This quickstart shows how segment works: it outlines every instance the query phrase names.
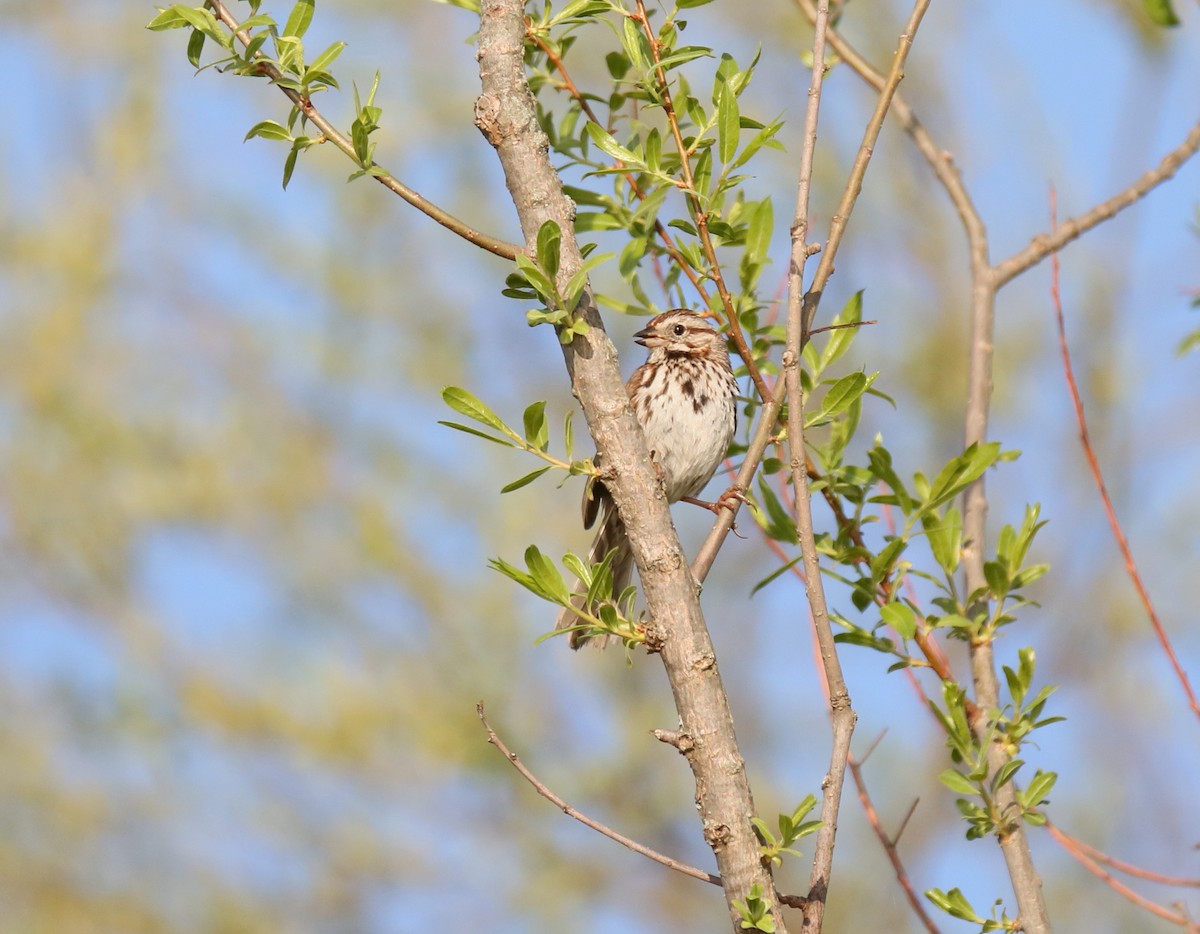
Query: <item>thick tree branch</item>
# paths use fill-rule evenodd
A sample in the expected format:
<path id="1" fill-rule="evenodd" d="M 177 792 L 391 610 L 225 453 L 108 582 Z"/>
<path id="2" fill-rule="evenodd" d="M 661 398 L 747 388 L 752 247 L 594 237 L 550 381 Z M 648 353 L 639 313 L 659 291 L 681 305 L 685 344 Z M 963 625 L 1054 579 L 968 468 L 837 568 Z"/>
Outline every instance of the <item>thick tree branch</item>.
<path id="1" fill-rule="evenodd" d="M 698 589 L 677 538 L 664 494 L 651 463 L 642 432 L 628 404 L 615 353 L 605 333 L 590 290 L 586 290 L 577 311 L 591 327 L 563 348 L 566 366 L 599 454 L 615 469 L 607 483 L 626 526 L 651 617 L 650 638 L 660 651 L 684 734 L 690 738 L 686 757 L 696 779 L 696 799 L 706 841 L 714 852 L 734 931 L 741 920 L 732 900 L 747 898 L 752 885 L 759 884 L 780 932 L 786 931 L 770 873 L 761 863 L 760 845 L 750 822 L 754 807 L 728 704 L 698 599 Z M 532 243 L 544 221 L 555 220 L 562 233 L 559 277 L 563 286 L 582 264 L 573 229 L 573 209 L 547 156 L 548 142 L 537 123 L 534 101 L 525 77 L 523 61 L 525 26 L 522 0 L 485 0 L 482 7 L 479 56 L 482 92 L 476 103 L 476 123 L 497 152 L 527 241 Z"/>
<path id="2" fill-rule="evenodd" d="M 385 172 L 374 177 L 383 186 L 423 213 L 464 239 L 498 256 L 514 261 L 520 251 L 520 247 L 478 231 L 406 186 L 391 174 Z M 280 86 L 281 91 L 327 139 L 364 169 L 372 167 L 360 163 L 351 140 L 339 131 L 311 102 L 292 89 Z M 241 44 L 247 47 L 251 38 L 221 0 L 206 0 L 216 17 L 231 30 Z M 260 71 L 273 82 L 281 81 L 283 74 L 272 64 L 263 60 Z"/>

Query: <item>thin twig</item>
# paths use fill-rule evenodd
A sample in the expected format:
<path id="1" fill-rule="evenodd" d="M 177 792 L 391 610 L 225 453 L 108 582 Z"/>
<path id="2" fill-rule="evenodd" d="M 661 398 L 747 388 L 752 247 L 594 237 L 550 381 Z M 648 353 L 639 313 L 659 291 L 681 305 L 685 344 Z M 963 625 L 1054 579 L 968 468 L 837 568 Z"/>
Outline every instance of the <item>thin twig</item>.
<path id="1" fill-rule="evenodd" d="M 1008 259 L 995 265 L 993 272 L 999 287 L 1100 223 L 1113 217 L 1122 210 L 1138 201 L 1156 187 L 1174 176 L 1178 169 L 1200 149 L 1200 121 L 1191 130 L 1183 142 L 1165 156 L 1155 168 L 1147 171 L 1125 189 L 1081 215 L 1053 228 L 1049 234 L 1038 235 L 1022 250 Z"/>
<path id="2" fill-rule="evenodd" d="M 479 701 L 476 705 L 476 712 L 487 733 L 487 741 L 498 749 L 516 769 L 533 787 L 537 793 L 548 800 L 570 817 L 633 851 L 680 873 L 718 886 L 722 884 L 720 877 L 716 875 L 671 858 L 629 838 L 577 810 L 542 783 L 500 739 L 486 718 L 483 703 Z"/>
<path id="3" fill-rule="evenodd" d="M 1048 825 L 1052 835 L 1090 872 L 1102 880 L 1116 892 L 1137 906 L 1156 916 L 1182 927 L 1187 934 L 1200 934 L 1200 925 L 1180 912 L 1174 912 L 1140 895 L 1127 885 L 1116 878 L 1090 856 L 1081 850 L 1071 847 L 1066 838 L 1060 837 L 1052 825 Z"/>
<path id="4" fill-rule="evenodd" d="M 374 176 L 379 183 L 417 209 L 462 238 L 498 256 L 512 260 L 523 251 L 521 247 L 478 231 L 428 200 L 389 173 Z M 293 89 L 280 86 L 282 92 L 326 138 L 364 169 L 373 167 L 361 163 L 351 140 L 343 134 L 306 98 Z M 243 46 L 248 46 L 251 38 L 221 0 L 205 0 L 218 19 L 227 26 Z M 260 72 L 276 84 L 285 77 L 274 64 L 264 60 L 259 63 Z M 265 58 L 261 52 L 256 54 L 256 58 Z"/>
<path id="5" fill-rule="evenodd" d="M 850 771 L 856 785 L 858 796 L 870 825 L 892 865 L 897 881 L 901 887 L 910 906 L 925 928 L 931 934 L 940 934 L 939 930 L 915 891 L 898 852 L 897 841 L 909 819 L 907 815 L 895 837 L 890 837 L 884 829 L 869 794 L 863 777 L 860 763 L 851 755 L 848 761 Z"/>
<path id="6" fill-rule="evenodd" d="M 823 785 L 821 824 L 816 836 L 808 899 L 804 912 L 804 930 L 821 932 L 831 879 L 838 818 L 852 732 L 856 719 L 834 642 L 815 542 L 803 431 L 803 399 L 799 368 L 804 336 L 802 321 L 802 286 L 809 221 L 809 195 L 825 57 L 825 35 L 828 22 L 828 0 L 819 0 L 812 51 L 813 63 L 800 164 L 796 216 L 792 226 L 792 250 L 790 259 L 786 347 L 782 361 L 788 408 L 787 413 L 789 461 L 794 492 L 795 523 L 803 564 L 803 577 L 831 715 L 833 738 L 829 770 Z"/>
<path id="7" fill-rule="evenodd" d="M 867 126 L 840 201 L 831 220 L 829 236 L 825 248 L 821 254 L 813 281 L 804 297 L 803 315 L 804 333 L 809 332 L 826 284 L 834 269 L 834 262 L 847 225 L 862 187 L 862 183 L 875 148 L 876 141 L 904 73 L 904 67 L 913 40 L 931 0 L 916 0 L 904 30 L 900 35 L 890 71 L 884 83 L 874 112 Z"/>
<path id="8" fill-rule="evenodd" d="M 1065 323 L 1060 290 L 1060 262 L 1058 252 L 1051 254 L 1051 295 L 1056 321 L 1064 372 L 1079 430 L 1080 442 L 1096 488 L 1101 498 L 1108 523 L 1124 561 L 1126 572 L 1134 586 L 1159 642 L 1181 685 L 1193 712 L 1200 718 L 1200 707 L 1187 674 L 1176 654 L 1164 626 L 1159 618 L 1132 554 L 1131 548 L 1118 519 L 1091 441 L 1080 393 L 1075 378 L 1065 331 Z M 1058 229 L 1056 213 L 1056 191 L 1050 188 L 1051 234 L 1052 238 Z"/>
<path id="9" fill-rule="evenodd" d="M 1082 853 L 1109 867 L 1125 874 L 1156 883 L 1175 887 L 1200 888 L 1200 879 L 1172 876 L 1148 870 L 1115 858 L 1067 833 L 1047 820 L 1047 829 L 1057 842 L 1073 854 Z"/>
<path id="10" fill-rule="evenodd" d="M 815 147 L 829 8 L 828 0 L 818 0 L 814 22 L 813 69 L 805 126 L 789 276 L 787 343 L 783 364 L 788 404 L 788 435 L 797 533 L 804 565 L 804 579 L 830 703 L 833 737 L 830 768 L 824 787 L 821 817 L 810 878 L 810 894 L 804 913 L 806 930 L 821 931 L 831 875 L 838 813 L 856 718 L 838 658 L 823 587 L 814 533 L 803 430 L 803 399 L 799 375 L 800 354 L 810 331 L 848 221 L 854 207 L 892 97 L 903 75 L 904 62 L 930 0 L 917 0 L 900 39 L 889 77 L 866 129 L 840 201 L 830 224 L 829 236 L 807 294 L 802 292 L 808 227 L 808 203 L 813 151 Z"/>

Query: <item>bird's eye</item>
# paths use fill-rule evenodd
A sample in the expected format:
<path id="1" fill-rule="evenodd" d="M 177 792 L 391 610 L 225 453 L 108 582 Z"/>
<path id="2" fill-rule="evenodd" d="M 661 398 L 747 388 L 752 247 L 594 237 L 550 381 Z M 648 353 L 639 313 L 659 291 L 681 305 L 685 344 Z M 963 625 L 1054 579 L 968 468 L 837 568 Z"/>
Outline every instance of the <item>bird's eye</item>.
<path id="1" fill-rule="evenodd" d="M 683 336 L 686 332 L 686 327 L 682 324 L 676 324 L 672 330 L 675 336 L 679 337 Z"/>

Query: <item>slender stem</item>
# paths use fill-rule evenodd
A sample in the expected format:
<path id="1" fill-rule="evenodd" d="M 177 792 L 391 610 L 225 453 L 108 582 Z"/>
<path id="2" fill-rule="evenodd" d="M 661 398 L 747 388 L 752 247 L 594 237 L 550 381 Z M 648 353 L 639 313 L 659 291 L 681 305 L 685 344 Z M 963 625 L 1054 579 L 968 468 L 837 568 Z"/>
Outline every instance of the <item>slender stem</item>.
<path id="1" fill-rule="evenodd" d="M 1093 481 L 1100 496 L 1108 523 L 1125 564 L 1126 572 L 1138 594 L 1139 599 L 1161 646 L 1181 685 L 1189 705 L 1194 713 L 1200 718 L 1200 707 L 1186 671 L 1180 662 L 1146 588 L 1108 491 L 1098 459 L 1091 441 L 1081 396 L 1075 378 L 1065 331 L 1065 323 L 1060 290 L 1060 266 L 1058 252 L 1051 254 L 1051 297 L 1054 310 L 1065 377 L 1078 424 L 1080 441 Z M 1056 194 L 1052 187 L 1050 194 L 1051 212 L 1051 237 L 1058 231 L 1056 212 Z"/>
<path id="2" fill-rule="evenodd" d="M 993 270 L 998 288 L 1100 223 L 1113 217 L 1122 210 L 1138 201 L 1156 187 L 1174 176 L 1180 167 L 1200 150 L 1200 122 L 1198 122 L 1180 144 L 1163 157 L 1158 166 L 1145 172 L 1130 185 L 1107 200 L 1095 206 L 1083 214 L 1057 225 L 1050 233 L 1035 236 L 1025 248 L 1008 259 L 995 265 Z"/>
<path id="3" fill-rule="evenodd" d="M 892 866 L 898 883 L 901 887 L 910 906 L 929 934 L 940 934 L 939 930 L 915 891 L 898 851 L 898 839 L 904 827 L 893 837 L 885 831 L 869 794 L 862 772 L 862 764 L 852 756 L 848 760 L 849 768 L 857 789 L 859 799 L 871 827 L 884 850 Z"/>
<path id="4" fill-rule="evenodd" d="M 523 777 L 533 786 L 537 793 L 548 800 L 570 817 L 633 851 L 680 873 L 717 886 L 721 885 L 721 877 L 666 856 L 618 832 L 574 808 L 550 789 L 509 749 L 492 728 L 485 715 L 483 703 L 479 701 L 476 705 L 476 712 L 486 731 L 489 743 L 497 748 Z"/>
<path id="5" fill-rule="evenodd" d="M 857 199 L 881 129 L 904 72 L 904 66 L 914 38 L 931 0 L 916 0 L 907 22 L 899 38 L 891 69 L 884 83 L 874 112 L 867 126 L 839 204 L 831 220 L 829 237 L 820 257 L 813 281 L 804 297 L 803 310 L 803 328 L 806 335 L 811 328 L 821 296 L 834 268 L 834 262 L 847 225 Z"/>
<path id="6" fill-rule="evenodd" d="M 522 251 L 520 247 L 478 231 L 425 198 L 389 173 L 373 176 L 383 186 L 426 215 L 464 239 L 498 256 L 512 260 Z M 374 166 L 361 164 L 352 141 L 343 134 L 306 98 L 293 89 L 280 86 L 281 91 L 327 139 L 365 170 Z M 227 8 L 222 0 L 205 0 L 217 18 L 228 27 L 245 48 L 252 38 Z M 274 83 L 285 77 L 273 63 L 261 61 L 259 70 Z"/>

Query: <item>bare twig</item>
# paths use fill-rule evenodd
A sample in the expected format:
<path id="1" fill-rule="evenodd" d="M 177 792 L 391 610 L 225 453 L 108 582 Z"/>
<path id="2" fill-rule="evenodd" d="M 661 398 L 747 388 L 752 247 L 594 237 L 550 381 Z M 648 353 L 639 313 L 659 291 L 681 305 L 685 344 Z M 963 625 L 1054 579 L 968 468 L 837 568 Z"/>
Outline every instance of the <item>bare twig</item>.
<path id="1" fill-rule="evenodd" d="M 389 173 L 374 176 L 379 183 L 417 209 L 462 238 L 496 255 L 512 260 L 521 252 L 521 247 L 478 231 L 428 200 Z M 282 92 L 327 139 L 364 169 L 372 167 L 360 163 L 352 142 L 324 117 L 311 101 L 292 89 L 280 86 Z M 230 12 L 222 0 L 205 0 L 216 17 L 227 26 L 245 47 L 250 43 L 250 35 Z M 275 84 L 285 77 L 272 63 L 263 60 L 258 67 Z"/>
<path id="2" fill-rule="evenodd" d="M 809 194 L 825 59 L 825 36 L 828 23 L 828 0 L 818 0 L 813 46 L 813 63 L 800 164 L 796 214 L 792 227 L 792 248 L 789 270 L 788 312 L 783 370 L 786 387 L 789 461 L 794 492 L 795 521 L 804 569 L 803 578 L 820 656 L 831 714 L 833 737 L 830 765 L 823 787 L 820 830 L 816 834 L 808 900 L 804 910 L 804 929 L 821 932 L 831 879 L 839 810 L 852 733 L 856 719 L 840 665 L 828 614 L 815 539 L 809 492 L 803 430 L 803 398 L 799 370 L 804 331 L 802 320 L 802 286 L 809 221 Z"/>
<path id="3" fill-rule="evenodd" d="M 809 332 L 828 278 L 832 275 L 835 260 L 842 238 L 856 202 L 879 134 L 904 72 L 904 66 L 913 40 L 931 0 L 916 0 L 904 30 L 900 35 L 892 66 L 884 83 L 874 112 L 867 126 L 840 201 L 831 220 L 829 235 L 825 248 L 821 253 L 813 281 L 804 297 L 803 310 L 804 334 Z"/>
<path id="4" fill-rule="evenodd" d="M 1200 718 L 1200 707 L 1187 674 L 1176 654 L 1165 629 L 1157 614 L 1133 556 L 1130 546 L 1118 519 L 1091 441 L 1080 393 L 1075 378 L 1065 331 L 1065 323 L 1060 290 L 1060 264 L 1058 252 L 1051 254 L 1051 295 L 1056 321 L 1063 367 L 1079 430 L 1080 442 L 1094 482 L 1102 501 L 1107 520 L 1116 543 L 1122 555 L 1127 573 L 1137 592 L 1145 612 L 1154 630 L 1159 642 L 1183 689 L 1192 711 Z M 1058 230 L 1056 212 L 1056 192 L 1052 187 L 1050 192 L 1051 220 L 1051 238 Z"/>
<path id="5" fill-rule="evenodd" d="M 940 934 L 939 930 L 915 891 L 898 852 L 898 840 L 912 813 L 911 808 L 894 837 L 889 836 L 884 829 L 868 792 L 862 773 L 861 765 L 852 755 L 848 760 L 849 769 L 856 785 L 859 799 L 870 825 L 892 865 L 897 881 L 900 885 L 910 906 L 925 928 L 931 934 Z"/>
<path id="6" fill-rule="evenodd" d="M 476 703 L 476 712 L 487 733 L 488 742 L 497 748 L 540 795 L 548 800 L 570 817 L 635 852 L 682 874 L 720 886 L 720 877 L 664 855 L 626 836 L 591 818 L 573 807 L 542 783 L 500 739 L 486 718 L 483 703 Z"/>
<path id="7" fill-rule="evenodd" d="M 1051 233 L 1038 235 L 1022 250 L 1008 259 L 995 265 L 993 272 L 998 288 L 1095 226 L 1113 217 L 1125 208 L 1135 203 L 1156 187 L 1174 176 L 1178 169 L 1200 149 L 1200 121 L 1191 130 L 1182 143 L 1163 157 L 1158 166 L 1144 173 L 1130 185 L 1112 197 L 1080 215 L 1052 228 Z"/>
<path id="8" fill-rule="evenodd" d="M 1154 915 L 1179 926 L 1188 934 L 1200 934 L 1200 925 L 1181 912 L 1170 910 L 1142 896 L 1115 877 L 1101 866 L 1099 862 L 1081 848 L 1074 847 L 1070 838 L 1063 834 L 1052 825 L 1048 825 L 1051 834 L 1091 873 L 1102 880 L 1117 893 L 1139 907 Z"/>
<path id="9" fill-rule="evenodd" d="M 1170 886 L 1190 888 L 1200 888 L 1200 879 L 1175 876 L 1154 872 L 1115 858 L 1067 833 L 1048 820 L 1046 827 L 1056 841 L 1074 855 L 1081 853 L 1119 872 L 1156 883 Z"/>
<path id="10" fill-rule="evenodd" d="M 839 662 L 827 608 L 814 533 L 803 430 L 803 397 L 799 376 L 800 355 L 810 331 L 848 221 L 858 197 L 875 144 L 903 70 L 912 40 L 930 0 L 917 0 L 900 39 L 889 77 L 866 130 L 839 204 L 831 221 L 828 239 L 807 294 L 802 291 L 808 227 L 808 205 L 813 151 L 815 147 L 829 8 L 828 0 L 818 0 L 814 22 L 813 69 L 805 127 L 789 275 L 787 345 L 782 361 L 788 401 L 788 436 L 796 525 L 804 569 L 803 575 L 830 703 L 833 734 L 830 768 L 825 782 L 821 815 L 822 825 L 817 834 L 808 903 L 804 910 L 806 930 L 821 931 L 830 881 L 840 802 L 856 718 Z"/>

